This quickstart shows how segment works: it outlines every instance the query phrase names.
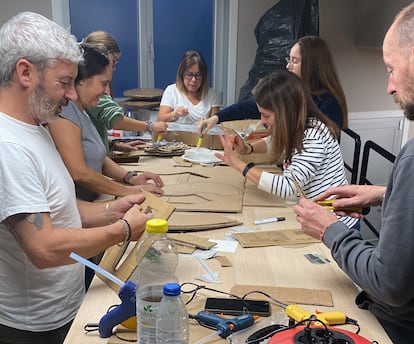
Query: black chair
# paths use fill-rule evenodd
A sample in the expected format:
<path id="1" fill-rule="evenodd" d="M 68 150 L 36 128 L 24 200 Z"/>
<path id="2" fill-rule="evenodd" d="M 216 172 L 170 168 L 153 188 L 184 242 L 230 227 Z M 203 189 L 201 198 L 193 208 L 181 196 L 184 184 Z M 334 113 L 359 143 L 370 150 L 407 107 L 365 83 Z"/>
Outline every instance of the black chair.
<path id="1" fill-rule="evenodd" d="M 360 185 L 368 185 L 381 184 L 385 185 L 391 172 L 392 167 L 396 157 L 392 153 L 370 140 L 365 142 L 363 150 L 359 182 Z M 379 233 L 380 229 L 377 229 L 374 223 L 375 221 L 379 227 L 380 223 L 380 216 L 375 217 L 375 212 L 372 216 L 364 216 L 363 221 L 375 236 L 379 238 Z M 368 178 L 368 173 L 372 170 L 383 173 L 383 180 L 378 180 L 378 177 L 372 176 Z M 377 180 L 373 179 L 377 178 Z"/>
<path id="2" fill-rule="evenodd" d="M 361 144 L 361 140 L 360 136 L 354 131 L 348 128 L 342 130 L 340 146 L 343 147 L 347 145 L 352 141 L 354 146 L 352 158 L 352 163 L 347 162 L 347 157 L 343 148 L 342 152 L 344 160 L 344 165 L 347 170 L 351 173 L 350 184 L 356 184 L 358 179 L 358 172 L 360 158 Z"/>

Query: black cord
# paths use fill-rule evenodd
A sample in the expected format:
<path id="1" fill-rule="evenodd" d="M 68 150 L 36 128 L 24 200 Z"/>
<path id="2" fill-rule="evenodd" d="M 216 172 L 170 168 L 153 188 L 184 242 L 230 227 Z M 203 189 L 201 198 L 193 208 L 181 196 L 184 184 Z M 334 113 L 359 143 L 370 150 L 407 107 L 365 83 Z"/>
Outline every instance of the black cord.
<path id="1" fill-rule="evenodd" d="M 227 295 L 234 298 L 244 300 L 247 296 L 251 294 L 256 293 L 263 295 L 268 298 L 277 305 L 282 308 L 286 308 L 288 305 L 280 301 L 268 294 L 264 292 L 258 290 L 254 290 L 247 293 L 240 297 L 240 296 L 230 293 L 226 292 L 216 289 L 207 287 L 204 285 L 199 285 L 195 283 L 189 282 L 185 282 L 181 284 L 181 292 L 184 294 L 192 294 L 185 304 L 189 304 L 195 297 L 198 291 L 203 289 L 211 291 L 218 293 Z"/>
<path id="2" fill-rule="evenodd" d="M 287 304 L 282 302 L 276 299 L 270 295 L 264 292 L 260 291 L 258 291 L 254 290 L 247 293 L 242 296 L 242 299 L 244 299 L 249 295 L 255 293 L 257 293 L 265 296 L 271 300 L 274 303 L 280 307 L 284 309 L 289 305 Z"/>
<path id="3" fill-rule="evenodd" d="M 195 297 L 198 291 L 203 289 L 227 295 L 238 299 L 242 299 L 242 298 L 236 295 L 226 292 L 224 292 L 220 290 L 207 287 L 204 285 L 200 285 L 190 282 L 185 282 L 181 284 L 181 292 L 184 294 L 192 294 L 189 300 L 185 303 L 186 305 L 190 303 Z M 191 289 L 186 289 L 189 288 Z"/>

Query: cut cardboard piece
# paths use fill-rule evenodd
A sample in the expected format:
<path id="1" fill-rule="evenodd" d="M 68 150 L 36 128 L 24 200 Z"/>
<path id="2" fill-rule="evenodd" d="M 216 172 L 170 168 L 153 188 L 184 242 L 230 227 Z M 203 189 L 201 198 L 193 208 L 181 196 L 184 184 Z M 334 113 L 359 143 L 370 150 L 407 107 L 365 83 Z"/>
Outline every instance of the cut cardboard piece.
<path id="1" fill-rule="evenodd" d="M 241 225 L 241 222 L 224 216 L 220 214 L 211 213 L 189 212 L 181 212 L 175 211 L 169 219 L 169 232 L 183 232 L 181 231 L 189 232 L 207 230 L 223 228 Z"/>
<path id="2" fill-rule="evenodd" d="M 232 213 L 241 212 L 243 198 L 245 178 L 237 171 L 226 166 L 215 166 L 214 168 L 202 167 L 197 164 L 190 168 L 172 167 L 174 170 L 167 170 L 159 175 L 161 175 L 165 185 L 163 188 L 164 194 L 162 198 L 174 206 L 177 211 L 194 212 L 192 211 L 203 212 Z M 174 220 L 171 224 L 172 228 L 174 227 Z M 192 223 L 199 223 L 198 220 Z"/>
<path id="3" fill-rule="evenodd" d="M 239 285 L 235 284 L 230 292 L 236 295 L 243 295 L 254 290 L 258 290 L 270 295 L 279 301 L 288 304 L 300 304 L 322 306 L 326 306 L 330 307 L 334 306 L 331 291 L 322 289 L 313 289 L 301 288 L 285 287 L 269 286 L 247 285 Z M 248 297 L 250 298 L 254 298 L 254 293 Z"/>
<path id="4" fill-rule="evenodd" d="M 225 212 L 234 213 L 241 212 L 242 208 L 243 192 L 243 185 L 233 185 L 217 181 L 202 182 L 188 184 L 168 185 L 164 186 L 164 198 L 176 207 L 177 211 L 218 212 Z M 217 190 L 221 190 L 218 194 Z"/>
<path id="5" fill-rule="evenodd" d="M 204 238 L 191 234 L 179 233 L 181 234 L 169 234 L 169 237 L 173 239 L 176 243 L 177 244 L 179 244 L 205 250 L 206 250 L 210 249 L 218 244 L 215 243 L 210 241 L 206 238 Z"/>
<path id="6" fill-rule="evenodd" d="M 123 281 L 127 281 L 135 270 L 137 259 L 137 249 L 139 245 L 146 237 L 146 233 L 140 238 L 140 241 L 127 243 L 129 245 L 120 245 L 122 244 L 115 245 L 108 249 L 105 254 L 99 265 L 102 268 Z M 150 210 L 154 215 L 154 218 L 158 218 L 168 220 L 175 208 L 160 198 L 144 190 L 143 191 L 146 197 L 144 202 L 140 206 L 141 210 L 145 212 Z M 119 293 L 120 286 L 98 273 L 95 274 L 108 285 L 112 289 L 116 292 Z"/>
<path id="7" fill-rule="evenodd" d="M 243 206 L 250 206 L 273 207 L 286 207 L 285 199 L 281 197 L 264 191 L 257 188 L 257 186 L 246 180 L 245 190 L 243 200 Z"/>
<path id="8" fill-rule="evenodd" d="M 320 241 L 309 236 L 303 233 L 301 229 L 298 228 L 294 229 L 281 230 L 267 231 L 254 232 L 242 233 L 235 233 L 231 235 L 245 248 L 252 247 L 278 246 L 283 245 L 291 245 L 306 244 L 319 243 Z"/>

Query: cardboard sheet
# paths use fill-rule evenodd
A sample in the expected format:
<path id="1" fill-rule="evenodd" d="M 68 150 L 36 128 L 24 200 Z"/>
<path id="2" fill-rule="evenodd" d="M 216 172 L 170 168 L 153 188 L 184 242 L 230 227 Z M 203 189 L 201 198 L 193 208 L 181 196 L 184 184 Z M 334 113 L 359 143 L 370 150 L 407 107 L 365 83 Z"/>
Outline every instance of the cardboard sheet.
<path id="1" fill-rule="evenodd" d="M 295 229 L 280 230 L 268 231 L 252 232 L 244 233 L 234 233 L 232 236 L 240 243 L 242 247 L 263 247 L 267 246 L 288 245 L 308 244 L 321 242 L 303 233 L 303 231 L 297 228 Z"/>
<path id="2" fill-rule="evenodd" d="M 250 206 L 273 207 L 286 207 L 285 199 L 279 196 L 271 194 L 257 188 L 257 186 L 246 180 L 245 190 L 243 200 L 243 206 Z"/>
<path id="3" fill-rule="evenodd" d="M 174 206 L 177 211 L 195 212 L 215 212 L 222 213 L 241 212 L 244 189 L 244 178 L 239 172 L 226 166 L 204 167 L 197 165 L 190 167 L 174 167 L 166 168 L 162 172 L 152 171 L 160 174 L 165 184 L 164 189 L 165 193 L 162 198 Z"/>
<path id="4" fill-rule="evenodd" d="M 138 246 L 141 241 L 128 243 L 129 245 L 121 244 L 115 245 L 106 250 L 105 254 L 99 265 L 104 269 L 124 282 L 129 279 L 136 267 L 136 263 L 137 259 L 136 255 Z M 158 197 L 146 191 L 143 191 L 146 196 L 145 201 L 140 205 L 143 212 L 149 208 L 154 214 L 154 217 L 168 220 L 174 210 L 174 207 Z M 112 289 L 116 292 L 118 292 L 120 288 L 119 286 L 105 277 L 97 273 L 96 275 L 101 279 Z M 145 232 L 141 239 L 142 241 L 146 236 Z"/>
<path id="5" fill-rule="evenodd" d="M 274 207 L 286 207 L 285 200 L 284 198 L 274 195 L 268 193 L 264 191 L 258 189 L 256 185 L 255 185 L 246 178 L 245 190 L 243 200 L 243 206 L 251 206 Z M 281 175 L 282 171 L 275 164 L 267 165 L 262 164 L 260 165 L 256 164 L 256 166 L 265 171 L 268 172 Z"/>
<path id="6" fill-rule="evenodd" d="M 220 214 L 212 213 L 188 212 L 179 212 L 175 211 L 169 219 L 169 232 L 180 232 L 184 231 L 186 232 L 215 229 L 241 225 L 241 222 L 227 217 Z"/>
<path id="7" fill-rule="evenodd" d="M 334 306 L 331 292 L 329 290 L 319 289 L 295 288 L 287 287 L 269 286 L 247 285 L 234 285 L 230 292 L 236 295 L 243 295 L 254 290 L 258 290 L 268 294 L 280 301 L 287 304 L 301 304 L 323 306 Z M 251 294 L 248 298 L 254 298 L 256 294 Z M 263 297 L 259 294 L 257 294 L 259 298 Z"/>
<path id="8" fill-rule="evenodd" d="M 216 244 L 216 243 L 209 241 L 205 238 L 200 237 L 192 234 L 186 234 L 182 233 L 178 234 L 172 234 L 173 233 L 169 234 L 170 239 L 171 238 L 178 244 L 180 244 L 193 247 L 195 248 L 207 250 L 217 245 Z"/>

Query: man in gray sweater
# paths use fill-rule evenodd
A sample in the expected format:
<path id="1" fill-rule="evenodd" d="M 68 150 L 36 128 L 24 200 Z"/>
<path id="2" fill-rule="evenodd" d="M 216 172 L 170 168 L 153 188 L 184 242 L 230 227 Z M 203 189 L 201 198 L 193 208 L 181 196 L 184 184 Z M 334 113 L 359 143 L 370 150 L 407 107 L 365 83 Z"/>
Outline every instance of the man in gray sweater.
<path id="1" fill-rule="evenodd" d="M 333 204 L 335 208 L 354 206 L 369 206 L 382 204 L 381 232 L 377 245 L 363 240 L 359 231 L 351 230 L 341 222 L 337 221 L 336 215 L 344 215 L 338 210 L 335 214 L 318 205 L 311 200 L 301 199 L 294 209 L 303 231 L 314 238 L 320 238 L 325 245 L 330 248 L 334 259 L 353 281 L 363 289 L 356 299 L 357 306 L 370 310 L 378 319 L 394 343 L 414 343 L 414 212 L 412 208 L 414 199 L 414 138 L 401 149 L 395 162 L 387 187 L 367 185 L 350 185 L 331 189 L 318 196 L 315 200 L 325 199 L 334 195 L 339 199 Z M 403 109 L 407 119 L 414 121 L 414 2 L 398 14 L 386 34 L 383 44 L 383 58 L 389 74 L 387 91 Z M 360 217 L 360 214 L 352 213 L 351 216 Z"/>

